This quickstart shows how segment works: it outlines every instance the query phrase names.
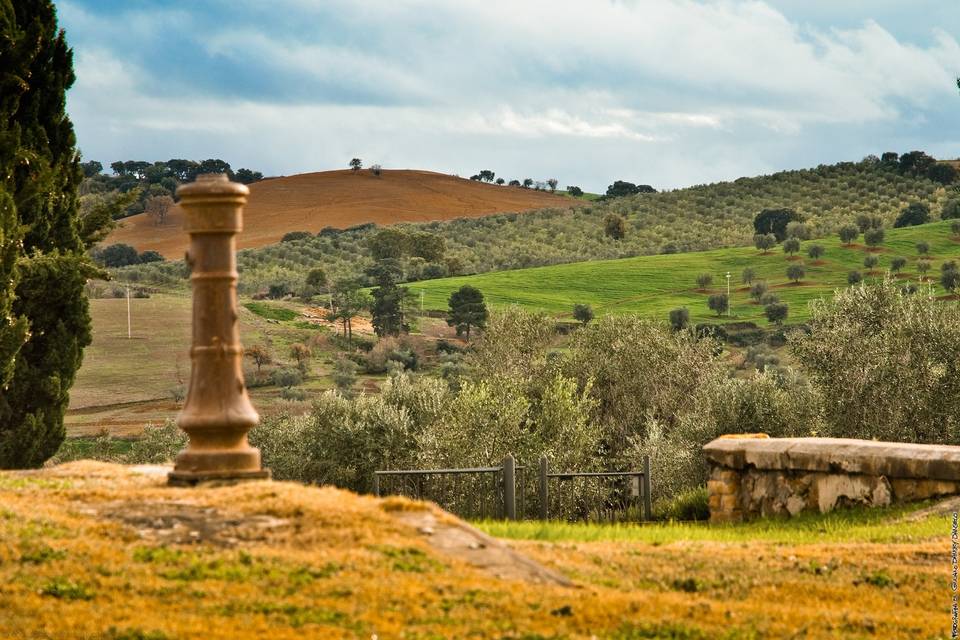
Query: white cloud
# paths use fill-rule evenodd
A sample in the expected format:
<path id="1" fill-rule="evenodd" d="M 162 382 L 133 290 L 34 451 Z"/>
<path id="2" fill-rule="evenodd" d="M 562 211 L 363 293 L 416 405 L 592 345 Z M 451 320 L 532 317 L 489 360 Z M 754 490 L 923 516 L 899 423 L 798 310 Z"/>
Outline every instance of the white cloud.
<path id="1" fill-rule="evenodd" d="M 78 33 L 76 86 L 68 102 L 86 155 L 108 161 L 122 157 L 218 156 L 271 173 L 314 170 L 342 165 L 342 159 L 362 152 L 392 166 L 420 166 L 463 173 L 498 164 L 518 175 L 542 171 L 596 189 L 621 176 L 670 187 L 777 168 L 785 162 L 851 160 L 864 149 L 879 151 L 878 132 L 898 133 L 938 119 L 936 109 L 953 95 L 960 51 L 956 38 L 931 25 L 929 42 L 905 44 L 869 18 L 853 29 L 797 26 L 764 2 L 666 0 L 658 2 L 601 2 L 597 0 L 457 0 L 397 0 L 385 4 L 351 3 L 336 6 L 343 23 L 356 30 L 334 42 L 325 39 L 320 21 L 331 5 L 290 0 L 277 3 L 276 11 L 318 23 L 316 38 L 292 37 L 270 26 L 230 21 L 210 33 L 194 34 L 200 53 L 240 64 L 252 59 L 302 87 L 318 86 L 309 98 L 238 92 L 241 97 L 227 96 L 208 78 L 196 77 L 188 92 L 176 95 L 148 93 L 154 61 L 144 61 L 109 40 L 123 30 L 108 17 L 95 17 L 70 1 L 60 11 L 71 33 Z M 181 12 L 153 13 L 129 23 L 138 38 L 163 38 L 150 24 L 190 29 L 191 15 Z M 368 105 L 344 100 L 340 94 L 377 96 Z M 852 136 L 836 136 L 836 126 Z"/>

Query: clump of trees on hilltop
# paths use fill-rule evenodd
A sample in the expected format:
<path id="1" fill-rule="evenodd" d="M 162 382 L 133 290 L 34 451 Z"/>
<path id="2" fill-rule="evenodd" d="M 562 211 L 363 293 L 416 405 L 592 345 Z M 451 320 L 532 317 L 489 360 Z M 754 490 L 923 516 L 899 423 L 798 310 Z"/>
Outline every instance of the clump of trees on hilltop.
<path id="1" fill-rule="evenodd" d="M 172 159 L 165 161 L 150 162 L 129 160 L 112 162 L 109 167 L 113 174 L 105 174 L 102 163 L 92 160 L 80 164 L 84 178 L 79 190 L 81 195 L 133 194 L 132 198 L 121 207 L 115 207 L 115 218 L 121 218 L 157 209 L 160 204 L 172 205 L 176 189 L 182 183 L 194 181 L 198 175 L 206 173 L 225 173 L 231 180 L 247 184 L 254 183 L 264 178 L 261 172 L 243 168 L 234 171 L 229 163 L 220 159 L 209 159 L 198 161 L 183 159 Z M 161 213 L 159 223 L 163 222 Z"/>

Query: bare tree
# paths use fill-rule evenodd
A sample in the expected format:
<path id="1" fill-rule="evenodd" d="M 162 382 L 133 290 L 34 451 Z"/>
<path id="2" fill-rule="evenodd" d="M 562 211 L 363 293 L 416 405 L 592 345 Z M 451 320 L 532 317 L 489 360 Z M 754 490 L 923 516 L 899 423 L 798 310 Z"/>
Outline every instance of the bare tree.
<path id="1" fill-rule="evenodd" d="M 173 198 L 168 195 L 160 195 L 149 197 L 145 203 L 145 211 L 149 217 L 153 219 L 154 223 L 159 226 L 163 224 L 169 211 L 175 204 Z"/>

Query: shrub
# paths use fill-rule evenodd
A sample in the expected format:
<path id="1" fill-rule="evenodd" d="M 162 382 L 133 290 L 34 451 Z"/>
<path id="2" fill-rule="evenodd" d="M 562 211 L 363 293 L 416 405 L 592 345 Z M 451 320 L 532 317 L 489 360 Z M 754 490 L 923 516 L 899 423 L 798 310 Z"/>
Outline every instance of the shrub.
<path id="1" fill-rule="evenodd" d="M 907 260 L 902 257 L 896 257 L 891 260 L 890 270 L 894 273 L 901 271 L 907 264 Z"/>
<path id="2" fill-rule="evenodd" d="M 302 383 L 303 379 L 303 375 L 298 369 L 290 367 L 282 367 L 274 370 L 271 374 L 271 380 L 274 385 L 286 388 L 294 387 Z"/>
<path id="3" fill-rule="evenodd" d="M 785 253 L 792 255 L 800 251 L 800 243 L 799 239 L 795 238 L 787 238 L 783 243 L 783 249 Z"/>
<path id="4" fill-rule="evenodd" d="M 759 303 L 761 306 L 765 306 L 779 302 L 779 297 L 772 293 L 765 293 L 759 298 Z"/>
<path id="5" fill-rule="evenodd" d="M 306 239 L 312 237 L 311 233 L 304 231 L 292 231 L 284 234 L 281 239 L 282 243 L 297 241 Z"/>
<path id="6" fill-rule="evenodd" d="M 871 228 L 864 232 L 864 242 L 870 247 L 876 247 L 884 243 L 885 233 L 882 228 Z"/>
<path id="7" fill-rule="evenodd" d="M 356 381 L 356 376 L 357 364 L 348 359 L 341 357 L 336 361 L 333 376 L 334 382 L 337 388 L 341 393 L 349 395 Z"/>
<path id="8" fill-rule="evenodd" d="M 658 501 L 653 507 L 653 515 L 656 520 L 687 521 L 701 521 L 708 520 L 710 515 L 708 503 L 708 490 L 704 487 L 696 487 L 682 492 L 678 495 L 670 499 L 664 498 Z"/>
<path id="9" fill-rule="evenodd" d="M 919 260 L 916 265 L 917 270 L 921 275 L 922 278 L 926 272 L 930 270 L 931 264 L 928 260 Z"/>
<path id="10" fill-rule="evenodd" d="M 812 236 L 812 232 L 809 226 L 802 222 L 795 221 L 788 223 L 786 231 L 787 238 L 791 238 L 803 241 L 804 240 L 809 240 Z"/>
<path id="11" fill-rule="evenodd" d="M 573 318 L 585 326 L 594 318 L 594 313 L 590 305 L 582 304 L 575 304 L 573 310 Z"/>
<path id="12" fill-rule="evenodd" d="M 813 384 L 824 399 L 828 436 L 928 443 L 956 443 L 960 417 L 960 377 L 955 372 L 956 363 L 960 361 L 960 311 L 955 304 L 941 304 L 928 296 L 906 294 L 890 279 L 871 285 L 860 285 L 837 292 L 831 300 L 812 301 L 809 331 L 789 333 L 789 345 L 792 354 L 808 373 Z"/>
<path id="13" fill-rule="evenodd" d="M 749 285 L 753 283 L 756 275 L 754 269 L 747 267 L 742 271 L 741 278 L 742 283 Z"/>
<path id="14" fill-rule="evenodd" d="M 134 247 L 121 243 L 117 243 L 108 246 L 99 251 L 96 255 L 100 263 L 107 267 L 114 268 L 138 264 L 140 260 L 139 255 Z"/>
<path id="15" fill-rule="evenodd" d="M 787 278 L 796 283 L 800 281 L 804 277 L 805 273 L 805 269 L 803 265 L 799 264 L 792 264 L 787 267 L 786 272 Z"/>
<path id="16" fill-rule="evenodd" d="M 712 274 L 708 273 L 702 273 L 697 276 L 696 281 L 697 286 L 700 290 L 708 288 L 712 284 L 713 280 Z"/>
<path id="17" fill-rule="evenodd" d="M 924 241 L 919 241 L 915 246 L 916 250 L 919 255 L 927 255 L 929 252 L 930 246 L 928 242 Z"/>
<path id="18" fill-rule="evenodd" d="M 152 250 L 148 250 L 141 253 L 138 258 L 137 263 L 144 264 L 154 262 L 161 262 L 165 259 L 159 252 Z"/>
<path id="19" fill-rule="evenodd" d="M 853 285 L 862 282 L 863 278 L 861 272 L 857 270 L 849 271 L 847 278 L 848 285 Z"/>
<path id="20" fill-rule="evenodd" d="M 845 245 L 849 245 L 859 236 L 860 230 L 857 226 L 851 225 L 845 225 L 840 228 L 838 234 L 840 239 Z"/>
<path id="21" fill-rule="evenodd" d="M 950 293 L 955 293 L 960 286 L 960 269 L 955 261 L 949 261 L 941 264 L 941 274 L 940 283 L 942 287 Z"/>
<path id="22" fill-rule="evenodd" d="M 766 252 L 774 246 L 776 245 L 777 239 L 773 234 L 756 234 L 754 237 L 754 244 L 757 249 Z"/>
<path id="23" fill-rule="evenodd" d="M 763 281 L 754 283 L 751 287 L 750 292 L 750 296 L 759 302 L 767 292 L 769 288 L 767 282 Z"/>
<path id="24" fill-rule="evenodd" d="M 866 255 L 863 262 L 865 267 L 868 269 L 874 269 L 879 263 L 879 257 L 875 255 Z"/>
<path id="25" fill-rule="evenodd" d="M 788 315 L 788 305 L 784 303 L 776 302 L 765 305 L 764 312 L 769 322 L 781 325 Z"/>
<path id="26" fill-rule="evenodd" d="M 807 253 L 810 258 L 814 260 L 818 260 L 820 258 L 825 254 L 825 250 L 823 246 L 818 244 L 814 244 L 808 247 Z"/>
<path id="27" fill-rule="evenodd" d="M 941 213 L 941 219 L 945 220 L 948 219 L 956 219 L 960 218 L 960 198 L 954 198 L 947 201 L 943 206 Z"/>
<path id="28" fill-rule="evenodd" d="M 711 294 L 708 299 L 708 307 L 715 312 L 719 316 L 729 310 L 729 299 L 727 294 Z"/>
<path id="29" fill-rule="evenodd" d="M 894 228 L 900 228 L 910 226 L 914 226 L 928 223 L 930 220 L 930 209 L 928 205 L 920 202 L 915 202 L 910 204 L 901 211 L 894 224 Z"/>
<path id="30" fill-rule="evenodd" d="M 951 232 L 956 236 L 960 236 L 960 220 L 956 220 L 951 223 Z"/>
<path id="31" fill-rule="evenodd" d="M 670 324 L 674 330 L 679 331 L 688 328 L 690 317 L 689 310 L 685 307 L 681 307 L 670 310 L 669 314 L 669 320 Z"/>
<path id="32" fill-rule="evenodd" d="M 608 214 L 604 220 L 604 231 L 606 236 L 616 240 L 622 240 L 626 235 L 626 221 L 622 216 L 615 214 Z"/>
<path id="33" fill-rule="evenodd" d="M 186 447 L 188 440 L 187 434 L 179 428 L 173 420 L 166 420 L 162 426 L 147 425 L 144 429 L 142 436 L 133 442 L 129 451 L 123 458 L 123 462 L 127 464 L 159 464 L 172 461 L 177 454 Z"/>

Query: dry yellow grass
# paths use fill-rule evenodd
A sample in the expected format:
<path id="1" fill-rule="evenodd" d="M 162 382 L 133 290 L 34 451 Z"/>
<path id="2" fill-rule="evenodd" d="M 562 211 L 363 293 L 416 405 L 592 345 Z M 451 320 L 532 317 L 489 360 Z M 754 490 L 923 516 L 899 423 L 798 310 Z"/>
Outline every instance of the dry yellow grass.
<path id="1" fill-rule="evenodd" d="M 949 619 L 949 533 L 890 544 L 670 543 L 515 543 L 516 547 L 577 582 L 576 589 L 500 579 L 430 547 L 425 537 L 393 515 L 418 506 L 393 499 L 382 501 L 328 488 L 307 488 L 287 483 L 254 483 L 224 488 L 174 489 L 162 486 L 163 477 L 135 475 L 125 468 L 85 461 L 37 473 L 0 473 L 0 637 L 7 639 L 99 639 L 392 638 L 946 638 Z"/>

